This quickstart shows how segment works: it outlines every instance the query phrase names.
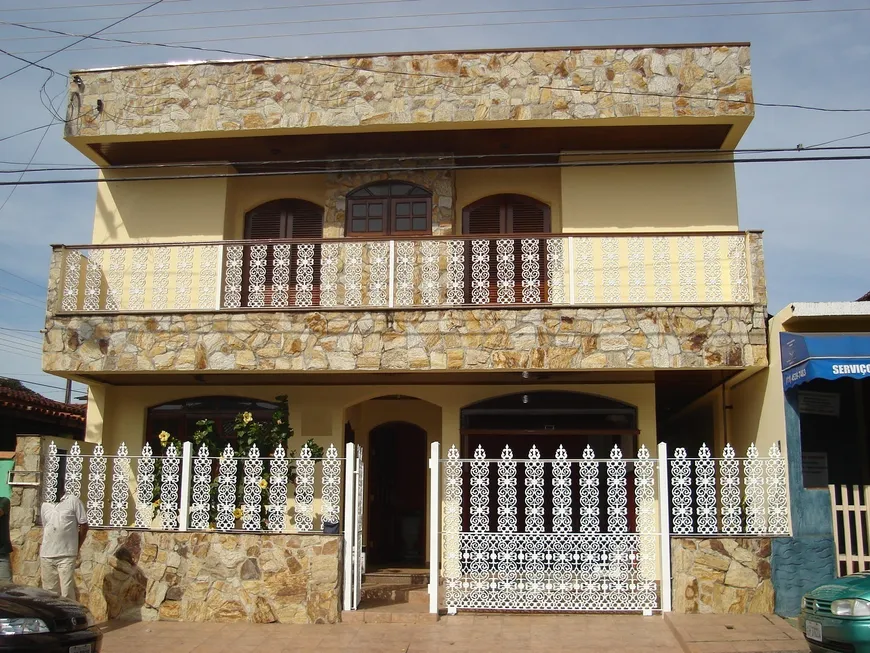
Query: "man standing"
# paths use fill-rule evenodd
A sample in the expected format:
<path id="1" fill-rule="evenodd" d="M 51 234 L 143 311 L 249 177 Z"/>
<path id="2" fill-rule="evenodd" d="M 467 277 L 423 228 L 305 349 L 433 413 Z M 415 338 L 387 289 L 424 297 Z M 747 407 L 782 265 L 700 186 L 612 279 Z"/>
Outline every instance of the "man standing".
<path id="1" fill-rule="evenodd" d="M 12 582 L 12 575 L 10 557 L 12 550 L 10 535 L 10 512 L 11 504 L 9 498 L 5 497 L 0 497 L 0 582 Z"/>
<path id="2" fill-rule="evenodd" d="M 77 555 L 88 531 L 87 518 L 84 506 L 75 495 L 67 494 L 56 504 L 46 502 L 42 504 L 41 511 L 43 534 L 40 565 L 43 588 L 72 600 L 76 600 L 75 572 Z"/>

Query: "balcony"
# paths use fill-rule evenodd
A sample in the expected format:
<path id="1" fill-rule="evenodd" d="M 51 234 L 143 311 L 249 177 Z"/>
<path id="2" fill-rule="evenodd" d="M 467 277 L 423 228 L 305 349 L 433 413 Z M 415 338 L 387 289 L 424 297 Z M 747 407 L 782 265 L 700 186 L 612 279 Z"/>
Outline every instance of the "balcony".
<path id="1" fill-rule="evenodd" d="M 51 314 L 117 314 L 262 311 L 322 311 L 525 307 L 742 306 L 766 304 L 760 234 L 755 232 L 693 233 L 557 234 L 487 237 L 431 237 L 402 240 L 359 240 L 227 241 L 109 245 L 55 246 L 49 305 Z"/>

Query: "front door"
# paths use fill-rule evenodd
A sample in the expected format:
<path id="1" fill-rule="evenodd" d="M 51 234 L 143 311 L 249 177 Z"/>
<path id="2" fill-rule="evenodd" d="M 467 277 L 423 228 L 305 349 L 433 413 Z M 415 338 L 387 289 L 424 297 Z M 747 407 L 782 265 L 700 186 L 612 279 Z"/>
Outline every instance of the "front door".
<path id="1" fill-rule="evenodd" d="M 367 566 L 419 566 L 425 564 L 425 525 L 427 462 L 426 452 L 427 436 L 425 431 L 416 425 L 404 422 L 395 422 L 382 425 L 371 431 L 369 449 L 369 503 L 367 510 L 369 516 L 366 552 Z"/>

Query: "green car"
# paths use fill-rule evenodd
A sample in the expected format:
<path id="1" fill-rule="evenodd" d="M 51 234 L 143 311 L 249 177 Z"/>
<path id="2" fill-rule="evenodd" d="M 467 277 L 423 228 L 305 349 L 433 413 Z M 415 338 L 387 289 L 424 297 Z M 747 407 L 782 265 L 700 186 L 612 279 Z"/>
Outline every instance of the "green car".
<path id="1" fill-rule="evenodd" d="M 799 624 L 812 651 L 818 653 L 839 652 L 870 653 L 870 573 L 861 573 L 837 579 L 810 591 L 803 598 Z"/>

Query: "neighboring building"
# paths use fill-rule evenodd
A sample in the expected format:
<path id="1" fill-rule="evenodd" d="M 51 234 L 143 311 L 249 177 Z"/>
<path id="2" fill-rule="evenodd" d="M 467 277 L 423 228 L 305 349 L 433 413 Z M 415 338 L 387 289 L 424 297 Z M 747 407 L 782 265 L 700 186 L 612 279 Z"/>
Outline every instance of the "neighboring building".
<path id="1" fill-rule="evenodd" d="M 11 452 L 16 451 L 16 439 L 18 435 L 54 435 L 65 438 L 83 440 L 85 432 L 85 420 L 86 406 L 82 404 L 69 404 L 48 399 L 35 392 L 25 389 L 21 390 L 8 387 L 0 386 L 0 451 Z"/>
<path id="2" fill-rule="evenodd" d="M 863 297 L 855 302 L 792 303 L 769 320 L 770 344 L 770 367 L 745 382 L 746 391 L 764 400 L 759 404 L 760 442 L 787 441 L 793 537 L 774 541 L 772 560 L 777 612 L 790 616 L 799 613 L 802 594 L 836 576 L 870 570 L 867 487 L 870 483 L 870 460 L 866 439 L 870 429 L 870 306 Z"/>
<path id="3" fill-rule="evenodd" d="M 45 371 L 89 385 L 87 440 L 113 452 L 123 440 L 134 451 L 163 431 L 188 440 L 198 419 L 213 417 L 224 430 L 241 411 L 270 413 L 276 395 L 287 394 L 296 440 L 361 445 L 368 471 L 362 527 L 368 565 L 421 566 L 431 558 L 430 491 L 426 483 L 428 447 L 435 442 L 467 459 L 481 446 L 494 458 L 508 445 L 522 457 L 534 445 L 550 461 L 561 443 L 572 460 L 590 446 L 604 459 L 616 445 L 632 459 L 640 446 L 654 453 L 658 442 L 721 451 L 727 442 L 748 446 L 759 432 L 754 399 L 730 388 L 767 365 L 766 296 L 761 233 L 740 230 L 732 155 L 753 116 L 748 44 L 403 54 L 311 59 L 192 63 L 77 71 L 71 85 L 66 140 L 102 167 L 91 245 L 54 247 L 44 360 Z M 745 610 L 756 588 L 745 583 L 713 599 L 701 578 L 700 603 Z M 661 570 L 648 579 L 661 591 Z"/>

